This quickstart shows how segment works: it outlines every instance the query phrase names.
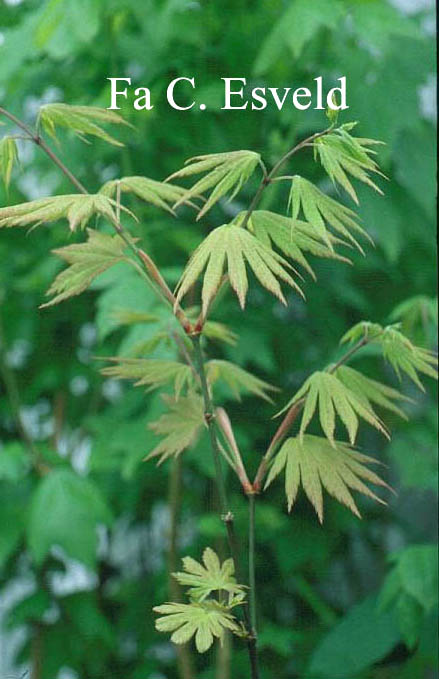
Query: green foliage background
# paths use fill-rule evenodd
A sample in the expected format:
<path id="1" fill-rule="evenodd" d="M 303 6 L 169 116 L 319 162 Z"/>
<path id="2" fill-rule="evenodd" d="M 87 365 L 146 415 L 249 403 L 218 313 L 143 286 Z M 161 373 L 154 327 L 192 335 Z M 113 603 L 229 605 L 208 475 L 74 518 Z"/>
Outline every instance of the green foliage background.
<path id="1" fill-rule="evenodd" d="M 383 0 L 226 0 L 220 3 L 179 0 L 30 0 L 0 5 L 0 103 L 31 122 L 41 103 L 56 101 L 107 107 L 109 100 L 108 76 L 132 76 L 134 84 L 150 86 L 156 106 L 151 112 L 122 111 L 137 129 L 121 134 L 126 146 L 120 151 L 96 139 L 90 147 L 67 134 L 60 135 L 61 156 L 91 191 L 112 177 L 141 174 L 161 180 L 194 154 L 246 148 L 260 152 L 270 164 L 299 139 L 325 126 L 321 111 L 221 111 L 222 76 L 245 77 L 256 86 L 308 86 L 318 74 L 328 83 L 346 74 L 350 109 L 344 120 L 360 120 L 359 134 L 387 142 L 379 156 L 389 181 L 384 199 L 359 187 L 362 219 L 377 245 L 364 258 L 354 253 L 354 267 L 317 260 L 318 283 L 306 282 L 307 303 L 294 296 L 287 310 L 260 288 L 252 290 L 244 317 L 232 295 L 223 296 L 214 314 L 240 336 L 236 347 L 214 346 L 217 356 L 231 359 L 285 390 L 277 403 L 281 406 L 309 374 L 334 358 L 339 336 L 362 317 L 385 324 L 396 305 L 417 295 L 435 295 L 434 217 L 435 124 L 426 102 L 434 67 L 433 10 L 424 4 L 407 15 Z M 145 425 L 161 411 L 161 398 L 101 378 L 94 356 L 126 352 L 151 332 L 146 324 L 127 331 L 117 326 L 109 311 L 118 306 L 150 311 L 154 303 L 131 272 L 116 268 L 100 278 L 93 291 L 55 308 L 37 311 L 60 264 L 48 251 L 80 236 L 68 236 L 64 227 L 52 225 L 29 234 L 16 229 L 0 233 L 2 373 L 16 376 L 24 421 L 50 471 L 40 479 L 13 423 L 9 399 L 0 392 L 0 676 L 15 676 L 41 653 L 43 679 L 74 677 L 81 679 L 174 679 L 177 675 L 175 649 L 154 630 L 151 607 L 169 598 L 167 577 L 170 481 L 181 477 L 182 491 L 178 548 L 198 558 L 206 543 L 224 551 L 206 439 L 183 455 L 183 467 L 141 461 L 158 441 Z M 259 600 L 263 677 L 279 679 L 405 679 L 434 677 L 437 609 L 436 538 L 437 490 L 435 392 L 430 380 L 426 395 L 407 390 L 416 400 L 407 423 L 396 422 L 390 445 L 369 428 L 359 443 L 389 466 L 384 475 L 398 492 L 387 509 L 362 501 L 362 522 L 334 502 L 326 501 L 326 521 L 321 528 L 310 506 L 300 501 L 289 517 L 280 483 L 273 485 L 257 507 Z M 139 231 L 147 248 L 172 282 L 176 282 L 189 253 L 232 209 L 246 207 L 256 187 L 251 181 L 231 206 L 217 207 L 196 226 L 186 211 L 178 222 L 149 207 L 141 207 Z M 71 190 L 67 182 L 35 147 L 20 145 L 20 167 L 15 170 L 8 195 L 0 188 L 0 205 Z M 274 426 L 271 407 L 250 398 L 227 404 L 249 467 L 255 469 Z M 239 679 L 248 675 L 245 651 L 235 642 L 232 671 L 224 653 L 196 659 L 198 679 Z M 172 110 L 163 100 L 168 82 L 179 75 L 196 78 L 198 100 L 206 103 L 208 110 L 183 113 Z M 416 341 L 433 348 L 435 331 L 428 315 L 404 315 L 405 325 Z M 293 159 L 296 170 L 316 182 L 323 177 L 306 151 Z M 232 498 L 240 535 L 245 534 L 245 504 L 235 484 Z M 286 202 L 285 188 L 276 184 L 264 199 L 264 209 Z M 381 375 L 371 355 L 369 374 Z"/>

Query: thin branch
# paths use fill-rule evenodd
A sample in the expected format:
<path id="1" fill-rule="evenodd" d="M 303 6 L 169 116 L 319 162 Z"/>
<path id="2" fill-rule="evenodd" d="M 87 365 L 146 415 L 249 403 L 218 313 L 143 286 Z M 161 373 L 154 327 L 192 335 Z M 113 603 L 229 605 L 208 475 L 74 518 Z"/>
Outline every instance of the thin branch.
<path id="1" fill-rule="evenodd" d="M 323 131 L 315 133 L 307 138 L 300 142 L 294 147 L 281 157 L 279 161 L 275 164 L 270 172 L 264 176 L 248 209 L 241 224 L 241 228 L 245 228 L 253 212 L 258 205 L 262 196 L 263 192 L 267 185 L 273 181 L 281 168 L 292 156 L 304 147 L 308 146 L 318 138 L 323 136 L 331 132 L 333 128 L 329 127 Z"/>
<path id="2" fill-rule="evenodd" d="M 281 423 L 275 433 L 270 443 L 268 448 L 259 465 L 253 484 L 254 492 L 259 493 L 261 490 L 263 480 L 268 470 L 268 465 L 270 460 L 273 456 L 292 426 L 303 406 L 303 398 L 290 407 Z"/>
<path id="3" fill-rule="evenodd" d="M 249 506 L 249 535 L 248 539 L 249 559 L 249 593 L 250 617 L 253 635 L 257 637 L 257 621 L 256 598 L 256 587 L 255 564 L 255 503 L 256 497 L 255 493 L 248 494 Z"/>
<path id="4" fill-rule="evenodd" d="M 360 349 L 366 345 L 370 340 L 367 336 L 365 336 L 360 340 L 339 359 L 336 363 L 332 365 L 328 368 L 328 372 L 332 374 L 343 364 L 347 362 L 352 356 L 354 354 Z"/>

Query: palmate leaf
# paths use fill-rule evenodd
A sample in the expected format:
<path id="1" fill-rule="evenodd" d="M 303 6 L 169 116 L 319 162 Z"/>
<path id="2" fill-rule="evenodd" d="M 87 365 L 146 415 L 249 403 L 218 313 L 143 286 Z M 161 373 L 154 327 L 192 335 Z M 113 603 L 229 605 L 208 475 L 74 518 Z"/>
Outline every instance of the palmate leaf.
<path id="1" fill-rule="evenodd" d="M 185 449 L 191 446 L 197 438 L 204 423 L 204 411 L 202 398 L 197 394 L 192 392 L 185 396 L 181 396 L 177 399 L 166 395 L 162 397 L 169 409 L 157 421 L 149 423 L 148 427 L 156 434 L 164 437 L 160 442 L 148 455 L 145 459 L 148 460 L 158 456 L 158 465 L 170 457 L 177 456 Z"/>
<path id="2" fill-rule="evenodd" d="M 74 231 L 77 227 L 83 229 L 94 215 L 103 216 L 113 223 L 117 220 L 115 210 L 116 202 L 110 198 L 101 194 L 70 194 L 39 199 L 21 204 L 0 208 L 0 227 L 31 226 L 37 226 L 43 223 L 53 222 L 65 218 L 69 221 L 70 230 Z M 122 206 L 121 209 L 133 216 L 131 212 Z"/>
<path id="3" fill-rule="evenodd" d="M 163 616 L 156 620 L 156 629 L 161 632 L 173 632 L 170 640 L 177 644 L 187 643 L 195 634 L 195 644 L 199 653 L 203 653 L 211 647 L 215 637 L 222 641 L 225 630 L 229 630 L 236 634 L 240 633 L 240 628 L 235 618 L 230 612 L 229 608 L 213 600 L 197 603 L 193 602 L 189 604 L 179 603 L 167 603 L 152 609 Z"/>
<path id="4" fill-rule="evenodd" d="M 100 125 L 105 124 L 130 125 L 123 117 L 111 110 L 96 107 L 86 106 L 73 106 L 62 103 L 53 103 L 41 106 L 38 118 L 37 125 L 42 127 L 52 138 L 56 139 L 56 128 L 61 127 L 70 129 L 81 138 L 84 139 L 84 135 L 96 136 L 113 145 L 120 146 L 124 145 L 106 132 Z"/>
<path id="5" fill-rule="evenodd" d="M 350 367 L 342 365 L 334 373 L 337 378 L 361 400 L 366 407 L 370 409 L 372 403 L 391 411 L 403 418 L 407 419 L 406 415 L 393 401 L 400 401 L 411 402 L 411 399 L 405 396 L 395 389 L 365 376 L 361 373 Z"/>
<path id="6" fill-rule="evenodd" d="M 274 459 L 267 478 L 265 489 L 285 469 L 285 487 L 289 510 L 290 512 L 297 497 L 300 483 L 314 508 L 320 521 L 323 522 L 323 498 L 322 487 L 340 502 L 345 505 L 356 515 L 361 516 L 349 489 L 356 490 L 381 503 L 386 504 L 363 483 L 363 479 L 381 487 L 390 488 L 385 482 L 365 465 L 370 464 L 377 464 L 377 461 L 352 449 L 348 444 L 338 441 L 331 445 L 325 438 L 307 435 L 302 438 L 298 437 L 287 438 Z"/>
<path id="7" fill-rule="evenodd" d="M 356 342 L 364 338 L 368 342 L 372 341 L 375 339 L 379 338 L 383 331 L 383 327 L 379 324 L 368 321 L 360 321 L 347 331 L 340 340 L 340 344 L 343 344 L 347 342 L 352 343 Z"/>
<path id="8" fill-rule="evenodd" d="M 312 183 L 300 176 L 294 176 L 289 197 L 289 204 L 291 208 L 293 221 L 297 219 L 301 210 L 308 223 L 314 227 L 317 237 L 331 249 L 333 248 L 328 230 L 328 226 L 352 243 L 364 254 L 363 249 L 351 232 L 353 231 L 367 238 L 372 242 L 372 240 L 365 230 L 358 223 L 358 217 L 355 212 L 325 194 Z"/>
<path id="9" fill-rule="evenodd" d="M 149 386 L 151 390 L 172 382 L 177 398 L 185 386 L 191 386 L 193 383 L 193 374 L 190 366 L 177 361 L 157 359 L 109 357 L 105 360 L 113 361 L 116 364 L 102 369 L 101 372 L 104 376 L 124 379 L 135 380 L 134 386 Z"/>
<path id="10" fill-rule="evenodd" d="M 404 373 L 424 392 L 424 388 L 417 373 L 422 373 L 436 379 L 438 374 L 437 370 L 438 360 L 436 355 L 427 349 L 414 344 L 400 331 L 398 326 L 392 325 L 383 327 L 375 323 L 361 321 L 352 327 L 341 339 L 341 343 L 358 341 L 364 338 L 367 342 L 380 346 L 384 357 L 393 367 L 399 378 Z"/>
<path id="11" fill-rule="evenodd" d="M 319 156 L 322 165 L 333 182 L 341 185 L 358 205 L 358 197 L 349 179 L 348 174 L 374 188 L 378 193 L 382 194 L 381 190 L 370 178 L 370 173 L 375 173 L 384 177 L 377 164 L 370 156 L 376 153 L 368 147 L 383 143 L 375 140 L 353 137 L 350 133 L 357 123 L 346 123 L 328 134 L 317 138 L 313 143 L 315 154 Z"/>
<path id="12" fill-rule="evenodd" d="M 363 419 L 380 431 L 389 439 L 388 432 L 368 401 L 347 387 L 336 375 L 321 371 L 317 371 L 309 377 L 281 412 L 283 412 L 294 404 L 303 399 L 304 403 L 300 428 L 299 437 L 303 441 L 304 434 L 318 406 L 320 424 L 331 445 L 335 446 L 334 434 L 337 415 L 345 426 L 352 444 L 354 443 L 358 431 L 359 417 Z"/>
<path id="13" fill-rule="evenodd" d="M 431 377 L 437 380 L 438 374 L 437 368 L 438 362 L 437 356 L 430 351 L 422 347 L 415 345 L 396 328 L 393 326 L 387 326 L 377 340 L 380 342 L 384 358 L 392 365 L 399 378 L 401 377 L 401 372 L 405 373 L 421 390 L 425 391 L 417 373 L 422 373 Z"/>
<path id="14" fill-rule="evenodd" d="M 193 203 L 184 199 L 186 191 L 182 188 L 169 183 L 159 182 L 143 176 L 132 176 L 128 177 L 124 177 L 118 180 L 112 180 L 103 185 L 99 192 L 112 198 L 116 196 L 118 185 L 120 188 L 121 193 L 131 193 L 142 200 L 173 214 L 175 214 L 171 206 L 181 199 L 186 203 L 196 207 Z"/>
<path id="15" fill-rule="evenodd" d="M 337 253 L 333 249 L 333 245 L 347 245 L 344 241 L 328 233 L 329 245 L 321 241 L 312 225 L 303 221 L 291 219 L 269 211 L 258 210 L 253 212 L 247 226 L 257 239 L 268 247 L 275 245 L 285 256 L 289 257 L 304 267 L 311 276 L 315 278 L 314 273 L 303 253 L 308 252 L 315 256 L 335 259 L 345 262 L 351 261 Z M 242 216 L 238 215 L 237 221 Z"/>
<path id="16" fill-rule="evenodd" d="M 55 279 L 45 295 L 56 295 L 51 301 L 41 305 L 41 309 L 58 303 L 66 299 L 79 294 L 86 290 L 95 278 L 115 264 L 122 261 L 131 262 L 130 258 L 123 254 L 127 244 L 118 236 L 112 236 L 88 229 L 88 240 L 84 243 L 74 244 L 52 251 L 66 261 L 70 266 L 59 274 Z"/>
<path id="17" fill-rule="evenodd" d="M 190 557 L 183 558 L 183 566 L 184 572 L 173 573 L 173 577 L 183 586 L 190 586 L 188 593 L 192 600 L 199 602 L 203 602 L 214 592 L 228 592 L 230 600 L 244 598 L 245 588 L 236 582 L 233 559 L 229 558 L 221 564 L 217 554 L 209 547 L 204 550 L 202 559 L 203 565 Z"/>
<path id="18" fill-rule="evenodd" d="M 184 167 L 171 175 L 168 179 L 182 178 L 202 173 L 207 173 L 180 197 L 177 201 L 175 207 L 182 203 L 202 194 L 213 188 L 212 192 L 196 218 L 200 219 L 222 197 L 230 193 L 228 200 L 232 200 L 252 174 L 260 161 L 260 155 L 252 151 L 242 150 L 231 152 L 199 156 L 189 159 Z"/>
<path id="19" fill-rule="evenodd" d="M 248 282 L 246 268 L 247 263 L 261 284 L 286 304 L 277 278 L 281 279 L 302 294 L 300 289 L 286 269 L 291 267 L 285 259 L 262 243 L 249 232 L 233 224 L 220 226 L 213 230 L 197 248 L 190 259 L 177 286 L 177 302 L 179 302 L 196 281 L 205 268 L 202 292 L 202 300 L 203 314 L 205 315 L 210 304 L 218 289 L 222 279 L 224 268 L 226 267 L 231 286 L 237 294 L 241 307 L 244 308 L 248 287 Z"/>
<path id="20" fill-rule="evenodd" d="M 0 176 L 4 183 L 6 190 L 8 189 L 14 164 L 17 162 L 18 158 L 16 142 L 13 138 L 7 136 L 0 139 Z"/>
<path id="21" fill-rule="evenodd" d="M 209 383 L 213 384 L 218 380 L 223 380 L 230 388 L 235 398 L 240 399 L 242 393 L 248 392 L 262 398 L 267 401 L 271 402 L 271 399 L 266 392 L 279 390 L 277 388 L 264 381 L 238 366 L 226 360 L 209 360 L 206 365 L 206 372 Z"/>

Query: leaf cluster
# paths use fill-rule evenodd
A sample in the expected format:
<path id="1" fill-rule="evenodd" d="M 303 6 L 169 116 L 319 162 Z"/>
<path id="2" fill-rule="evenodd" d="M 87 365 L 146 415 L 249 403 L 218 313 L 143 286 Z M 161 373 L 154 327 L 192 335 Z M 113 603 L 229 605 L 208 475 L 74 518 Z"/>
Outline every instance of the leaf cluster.
<path id="1" fill-rule="evenodd" d="M 236 606 L 242 603 L 245 597 L 245 588 L 237 583 L 234 574 L 234 566 L 232 558 L 221 563 L 217 555 L 211 548 L 206 548 L 203 554 L 203 564 L 189 557 L 183 559 L 183 572 L 174 573 L 173 577 L 183 586 L 189 586 L 188 594 L 192 603 L 168 603 L 155 607 L 154 611 L 163 615 L 156 620 L 156 630 L 163 632 L 173 632 L 171 639 L 176 644 L 187 643 L 195 634 L 195 643 L 199 654 L 208 651 L 216 637 L 222 642 L 226 629 L 241 636 L 242 629 L 231 611 Z M 212 597 L 213 592 L 218 595 L 218 599 Z M 222 598 L 225 593 L 227 599 Z"/>

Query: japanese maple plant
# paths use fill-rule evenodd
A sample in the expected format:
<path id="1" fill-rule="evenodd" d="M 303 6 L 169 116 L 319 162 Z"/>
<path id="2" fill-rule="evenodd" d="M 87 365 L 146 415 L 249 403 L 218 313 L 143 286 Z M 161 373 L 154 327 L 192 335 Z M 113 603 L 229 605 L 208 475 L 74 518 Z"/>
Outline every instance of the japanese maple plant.
<path id="1" fill-rule="evenodd" d="M 47 293 L 51 299 L 41 306 L 52 306 L 86 290 L 95 278 L 119 262 L 134 268 L 173 316 L 172 332 L 167 323 L 136 356 L 111 357 L 102 374 L 133 381 L 135 386 L 164 390 L 165 413 L 149 427 L 162 438 L 148 456 L 162 463 L 191 447 L 204 427 L 208 432 L 222 520 L 231 556 L 222 563 L 214 550 L 207 545 L 199 561 L 184 557 L 181 571 L 172 575 L 187 591 L 187 602 L 168 602 L 155 606 L 157 631 L 171 634 L 173 643 L 184 644 L 193 638 L 198 652 L 203 653 L 226 634 L 236 635 L 248 648 L 251 679 L 259 678 L 257 591 L 255 572 L 256 543 L 255 502 L 283 475 L 288 511 L 293 509 L 300 486 L 314 508 L 319 521 L 323 521 L 323 489 L 360 517 L 352 490 L 384 504 L 385 500 L 369 487 L 378 486 L 385 495 L 391 489 L 373 470 L 376 460 L 354 448 L 360 421 L 390 436 L 378 410 L 404 416 L 403 403 L 409 399 L 393 387 L 374 380 L 348 364 L 355 354 L 371 344 L 393 367 L 399 378 L 404 372 L 421 390 L 420 373 L 436 376 L 436 357 L 426 349 L 414 345 L 396 325 L 384 327 L 368 320 L 354 325 L 340 340 L 349 347 L 338 361 L 312 373 L 277 414 L 279 424 L 261 459 L 252 460 L 251 468 L 245 465 L 227 412 L 217 401 L 216 383 L 225 382 L 237 396 L 244 391 L 269 400 L 274 387 L 231 362 L 205 357 L 210 338 L 230 340 L 230 330 L 212 319 L 216 297 L 231 289 L 244 313 L 251 271 L 251 285 L 261 285 L 286 305 L 303 293 L 304 281 L 296 266 L 314 279 L 309 256 L 349 262 L 346 252 L 361 251 L 371 238 L 360 224 L 356 212 L 302 176 L 282 174 L 294 165 L 294 154 L 309 148 L 334 187 L 358 204 L 353 178 L 382 193 L 372 177 L 383 177 L 375 160 L 378 141 L 354 136 L 356 123 L 338 124 L 334 111 L 328 111 L 329 124 L 291 148 L 269 169 L 256 151 L 240 150 L 195 157 L 163 182 L 138 175 L 110 180 L 92 194 L 53 151 L 50 141 L 62 126 L 81 136 L 93 135 L 117 146 L 119 142 L 102 126 L 126 123 L 122 117 L 111 110 L 52 103 L 41 108 L 34 129 L 0 107 L 0 113 L 15 129 L 0 141 L 0 170 L 7 185 L 17 156 L 16 137 L 35 143 L 71 181 L 74 192 L 0 208 L 0 227 L 35 226 L 66 219 L 71 231 L 84 230 L 93 218 L 102 228 L 87 228 L 85 240 L 54 251 L 68 266 L 57 275 Z M 195 211 L 198 220 L 206 216 L 216 203 L 233 199 L 254 173 L 262 175 L 251 203 L 228 222 L 212 229 L 192 254 L 173 292 L 156 264 L 138 240 L 135 214 L 122 203 L 127 193 L 156 207 L 176 219 L 179 206 Z M 241 568 L 224 466 L 229 465 L 228 483 L 239 484 L 248 501 L 248 535 L 239 537 L 239 545 L 248 544 L 248 575 Z M 259 209 L 261 196 L 277 181 L 290 186 L 289 199 L 277 212 Z M 164 339 L 176 343 L 175 361 L 154 357 L 154 349 Z M 319 422 L 321 435 L 306 433 L 313 419 Z M 141 313 L 130 313 L 125 323 L 145 321 Z M 346 429 L 347 440 L 335 439 L 336 426 Z M 194 177 L 198 178 L 187 188 L 179 184 Z M 190 307 L 183 306 L 188 292 L 192 292 Z"/>

